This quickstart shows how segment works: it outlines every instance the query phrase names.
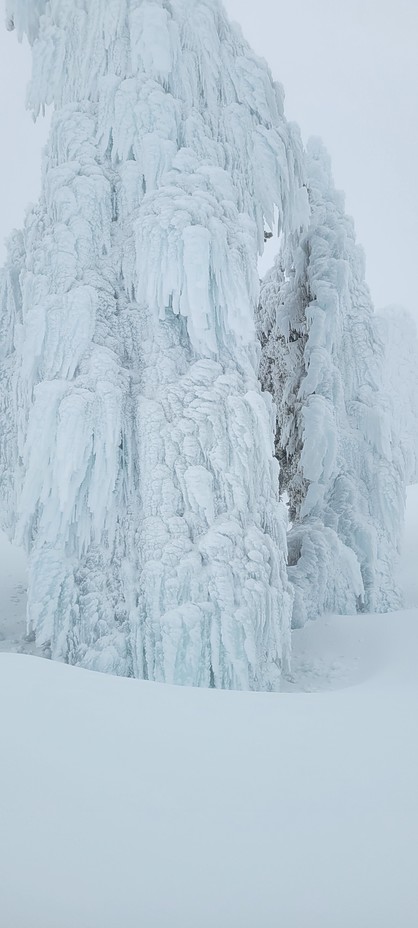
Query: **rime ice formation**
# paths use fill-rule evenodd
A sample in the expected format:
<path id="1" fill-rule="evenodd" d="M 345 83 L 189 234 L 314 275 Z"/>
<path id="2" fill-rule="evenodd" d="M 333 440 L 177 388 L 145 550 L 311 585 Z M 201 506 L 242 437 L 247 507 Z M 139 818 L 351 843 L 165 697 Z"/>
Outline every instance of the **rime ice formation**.
<path id="1" fill-rule="evenodd" d="M 384 352 L 365 279 L 363 254 L 356 243 L 353 222 L 345 215 L 343 196 L 334 189 L 328 156 L 317 139 L 308 144 L 307 170 L 311 212 L 310 228 L 280 255 L 262 285 L 258 325 L 262 348 L 261 377 L 264 387 L 272 393 L 277 407 L 276 452 L 280 462 L 282 490 L 288 494 L 293 527 L 289 534 L 289 575 L 295 587 L 294 624 L 298 626 L 326 611 L 349 613 L 358 610 L 386 610 L 399 605 L 399 594 L 393 581 L 403 520 L 405 475 L 403 458 L 394 427 L 391 404 L 383 386 Z"/>
<path id="2" fill-rule="evenodd" d="M 17 353 L 15 349 L 17 331 L 22 323 L 22 298 L 20 282 L 20 275 L 23 269 L 25 259 L 23 237 L 22 233 L 14 233 L 8 244 L 9 263 L 5 269 L 0 269 L 0 512 L 1 528 L 13 537 L 18 505 L 16 479 L 18 467 L 16 394 L 16 367 Z"/>
<path id="3" fill-rule="evenodd" d="M 286 574 L 286 515 L 278 495 L 277 463 L 273 454 L 273 413 L 271 401 L 260 393 L 254 311 L 258 299 L 257 252 L 263 248 L 264 221 L 271 225 L 276 214 L 285 233 L 299 226 L 302 207 L 300 137 L 284 120 L 282 95 L 264 63 L 257 59 L 214 0 L 7 0 L 7 25 L 30 38 L 34 61 L 29 100 L 35 115 L 48 103 L 54 106 L 51 136 L 45 159 L 42 196 L 11 250 L 2 285 L 2 321 L 8 338 L 2 342 L 1 403 L 15 423 L 14 432 L 3 437 L 3 523 L 30 554 L 28 622 L 38 641 L 55 658 L 97 669 L 161 681 L 230 688 L 275 689 L 288 656 L 293 593 Z"/>
<path id="4" fill-rule="evenodd" d="M 418 483 L 418 341 L 416 325 L 410 314 L 401 307 L 391 306 L 380 312 L 377 317 L 379 328 L 385 351 L 385 382 L 386 390 L 392 401 L 395 436 L 396 444 L 401 447 L 405 465 L 406 483 L 411 484 Z"/>

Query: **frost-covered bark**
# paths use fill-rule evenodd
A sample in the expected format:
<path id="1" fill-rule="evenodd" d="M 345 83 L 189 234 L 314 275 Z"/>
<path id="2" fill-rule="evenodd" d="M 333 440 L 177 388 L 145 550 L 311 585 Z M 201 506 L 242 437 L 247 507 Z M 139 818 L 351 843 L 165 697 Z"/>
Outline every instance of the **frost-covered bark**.
<path id="1" fill-rule="evenodd" d="M 405 465 L 406 480 L 408 484 L 418 483 L 418 341 L 416 325 L 410 314 L 404 308 L 392 306 L 379 312 L 377 320 L 385 352 L 385 362 L 384 366 L 386 390 L 392 402 L 396 445 L 401 448 Z"/>
<path id="2" fill-rule="evenodd" d="M 272 454 L 272 409 L 261 394 L 257 378 L 258 353 L 253 311 L 258 299 L 257 254 L 263 243 L 264 221 L 272 225 L 275 209 L 285 230 L 299 222 L 299 138 L 284 120 L 281 90 L 229 22 L 218 0 L 8 0 L 8 26 L 28 35 L 33 46 L 34 70 L 28 98 L 35 113 L 50 103 L 55 110 L 44 167 L 42 200 L 29 216 L 23 236 L 23 271 L 11 253 L 7 275 L 20 280 L 21 296 L 5 285 L 2 318 L 15 317 L 16 339 L 5 349 L 3 394 L 16 420 L 16 450 L 9 441 L 5 522 L 30 553 L 29 626 L 53 657 L 108 671 L 187 684 L 245 688 L 275 688 L 288 654 L 292 593 L 285 570 L 285 515 L 277 494 L 277 465 Z M 18 462 L 15 486 L 10 486 L 12 459 Z M 17 519 L 11 519 L 11 501 L 18 499 Z"/>
<path id="3" fill-rule="evenodd" d="M 280 255 L 263 283 L 258 322 L 262 348 L 261 375 L 263 386 L 272 393 L 277 407 L 276 451 L 281 465 L 281 488 L 288 495 L 293 526 L 289 536 L 289 574 L 296 591 L 293 621 L 297 626 L 325 611 L 386 610 L 399 604 L 399 595 L 394 578 L 403 519 L 405 478 L 403 456 L 397 443 L 390 399 L 384 391 L 384 351 L 365 278 L 363 253 L 356 243 L 353 222 L 345 215 L 343 196 L 334 189 L 328 157 L 319 141 L 313 140 L 308 144 L 307 169 L 311 214 L 310 228 Z"/>

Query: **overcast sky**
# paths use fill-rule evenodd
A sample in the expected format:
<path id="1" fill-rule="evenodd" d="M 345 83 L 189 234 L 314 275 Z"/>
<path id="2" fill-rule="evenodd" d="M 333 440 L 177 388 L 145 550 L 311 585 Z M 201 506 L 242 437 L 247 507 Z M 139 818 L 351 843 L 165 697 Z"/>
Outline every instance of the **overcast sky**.
<path id="1" fill-rule="evenodd" d="M 400 302 L 418 316 L 416 277 L 418 242 L 418 188 L 415 177 L 418 159 L 418 0 L 268 0 L 224 0 L 230 16 L 242 25 L 243 31 L 255 50 L 267 59 L 276 78 L 283 83 L 286 93 L 286 115 L 300 124 L 305 139 L 312 134 L 321 135 L 331 154 L 337 186 L 346 191 L 347 209 L 355 218 L 358 238 L 366 249 L 369 284 L 377 307 Z M 35 127 L 24 107 L 25 89 L 29 74 L 29 50 L 18 46 L 15 35 L 0 31 L 0 243 L 11 228 L 22 223 L 26 204 L 39 195 L 40 151 L 47 133 L 42 119 Z"/>

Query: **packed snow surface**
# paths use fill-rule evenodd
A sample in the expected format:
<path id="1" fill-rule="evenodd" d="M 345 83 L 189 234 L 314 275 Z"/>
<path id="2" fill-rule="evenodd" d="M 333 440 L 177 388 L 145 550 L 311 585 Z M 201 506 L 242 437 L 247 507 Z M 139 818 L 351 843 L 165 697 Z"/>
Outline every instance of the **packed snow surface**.
<path id="1" fill-rule="evenodd" d="M 2 875 L 1 924 L 10 928 L 201 928 L 417 928 L 416 862 L 418 850 L 418 753 L 416 733 L 417 711 L 418 589 L 411 564 L 409 595 L 415 609 L 383 616 L 326 617 L 294 632 L 294 667 L 283 694 L 236 693 L 173 687 L 112 677 L 25 656 L 0 654 L 2 764 L 0 768 L 1 823 L 0 870 Z M 418 493 L 414 487 L 407 541 L 417 549 Z"/>

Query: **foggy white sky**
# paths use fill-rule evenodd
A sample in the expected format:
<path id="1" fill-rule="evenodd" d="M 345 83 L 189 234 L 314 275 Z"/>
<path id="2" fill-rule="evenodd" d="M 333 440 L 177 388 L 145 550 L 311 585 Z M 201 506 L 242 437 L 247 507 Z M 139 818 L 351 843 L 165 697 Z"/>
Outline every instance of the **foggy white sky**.
<path id="1" fill-rule="evenodd" d="M 230 16 L 241 23 L 244 33 L 256 51 L 267 59 L 275 76 L 286 89 L 286 115 L 300 124 L 305 139 L 311 134 L 321 135 L 330 152 L 337 185 L 346 192 L 348 211 L 354 216 L 359 240 L 366 249 L 369 284 L 377 307 L 400 302 L 418 316 L 418 301 L 415 284 L 418 243 L 418 187 L 415 177 L 418 159 L 418 0 L 246 0 L 224 0 Z M 40 175 L 40 150 L 47 134 L 42 120 L 35 126 L 23 106 L 30 66 L 28 49 L 18 46 L 15 35 L 0 30 L 0 262 L 5 258 L 1 243 L 12 227 L 22 224 L 25 206 L 38 195 Z"/>

